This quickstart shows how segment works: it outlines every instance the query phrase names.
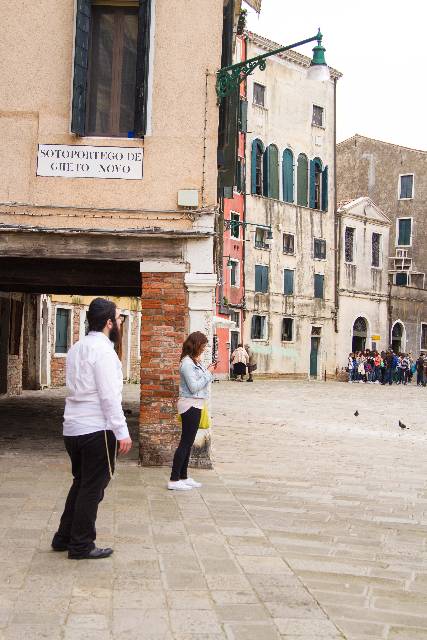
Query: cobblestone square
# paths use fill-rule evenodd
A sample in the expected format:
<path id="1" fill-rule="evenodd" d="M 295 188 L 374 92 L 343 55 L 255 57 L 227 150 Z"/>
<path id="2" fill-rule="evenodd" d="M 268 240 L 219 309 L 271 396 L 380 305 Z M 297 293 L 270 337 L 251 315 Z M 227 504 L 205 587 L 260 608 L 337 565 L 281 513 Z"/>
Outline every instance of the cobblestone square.
<path id="1" fill-rule="evenodd" d="M 21 398 L 0 399 L 0 532 L 0 639 L 122 640 L 240 640 L 427 639 L 427 584 L 426 389 L 414 387 L 381 387 L 377 385 L 275 381 L 257 381 L 253 384 L 224 381 L 213 386 L 214 426 L 214 470 L 193 472 L 204 483 L 202 490 L 179 494 L 166 491 L 167 468 L 140 469 L 134 457 L 119 463 L 118 473 L 99 508 L 98 543 L 115 547 L 111 560 L 73 562 L 49 549 L 51 537 L 56 528 L 70 480 L 70 471 L 60 434 L 64 391 L 26 392 Z M 138 415 L 138 386 L 126 387 L 124 406 L 131 410 L 130 425 L 135 428 Z M 409 428 L 399 429 L 399 419 Z"/>

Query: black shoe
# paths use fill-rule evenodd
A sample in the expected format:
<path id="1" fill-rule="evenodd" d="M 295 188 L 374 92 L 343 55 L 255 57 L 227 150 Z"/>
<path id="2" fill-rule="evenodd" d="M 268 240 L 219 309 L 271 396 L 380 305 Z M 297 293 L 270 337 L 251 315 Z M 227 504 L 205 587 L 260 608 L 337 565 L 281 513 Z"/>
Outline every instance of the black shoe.
<path id="1" fill-rule="evenodd" d="M 74 559 L 78 560 L 83 559 L 100 559 L 109 557 L 113 553 L 113 549 L 109 548 L 99 548 L 95 547 L 95 548 L 88 552 L 82 555 L 75 555 L 69 552 L 68 557 L 70 559 Z"/>
<path id="2" fill-rule="evenodd" d="M 52 543 L 51 546 L 52 550 L 56 552 L 61 552 L 68 551 L 68 545 L 56 544 Z"/>

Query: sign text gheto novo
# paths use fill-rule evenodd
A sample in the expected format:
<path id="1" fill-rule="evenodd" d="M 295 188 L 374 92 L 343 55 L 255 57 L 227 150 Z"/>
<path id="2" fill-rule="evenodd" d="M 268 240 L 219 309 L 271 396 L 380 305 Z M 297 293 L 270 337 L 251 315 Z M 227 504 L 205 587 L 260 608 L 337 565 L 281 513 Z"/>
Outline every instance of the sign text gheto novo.
<path id="1" fill-rule="evenodd" d="M 127 179 L 135 180 L 143 178 L 143 150 L 136 148 L 112 147 L 102 147 L 75 145 L 40 144 L 38 148 L 37 169 L 37 175 L 48 177 Z"/>

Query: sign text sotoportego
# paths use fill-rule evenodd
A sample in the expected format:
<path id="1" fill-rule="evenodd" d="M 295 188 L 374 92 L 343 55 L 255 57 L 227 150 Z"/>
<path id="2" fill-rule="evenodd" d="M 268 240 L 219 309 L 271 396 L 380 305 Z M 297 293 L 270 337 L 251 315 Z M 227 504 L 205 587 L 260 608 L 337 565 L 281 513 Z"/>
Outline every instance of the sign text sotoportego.
<path id="1" fill-rule="evenodd" d="M 75 178 L 92 178 L 137 180 L 143 177 L 143 149 L 138 148 L 116 147 L 73 145 L 39 144 L 38 148 L 37 171 L 37 176 Z"/>

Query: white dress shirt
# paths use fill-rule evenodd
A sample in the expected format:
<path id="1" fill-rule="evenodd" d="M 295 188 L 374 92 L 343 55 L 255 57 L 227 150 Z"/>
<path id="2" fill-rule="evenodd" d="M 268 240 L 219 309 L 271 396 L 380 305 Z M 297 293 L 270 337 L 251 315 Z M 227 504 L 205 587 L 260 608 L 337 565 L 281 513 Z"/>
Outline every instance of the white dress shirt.
<path id="1" fill-rule="evenodd" d="M 63 432 L 64 436 L 77 436 L 104 430 L 112 430 L 118 440 L 129 438 L 129 434 L 122 406 L 123 373 L 121 363 L 114 349 L 114 345 L 104 333 L 91 331 L 88 335 L 73 345 L 67 354 L 66 367 L 66 382 L 69 392 L 65 406 Z"/>

